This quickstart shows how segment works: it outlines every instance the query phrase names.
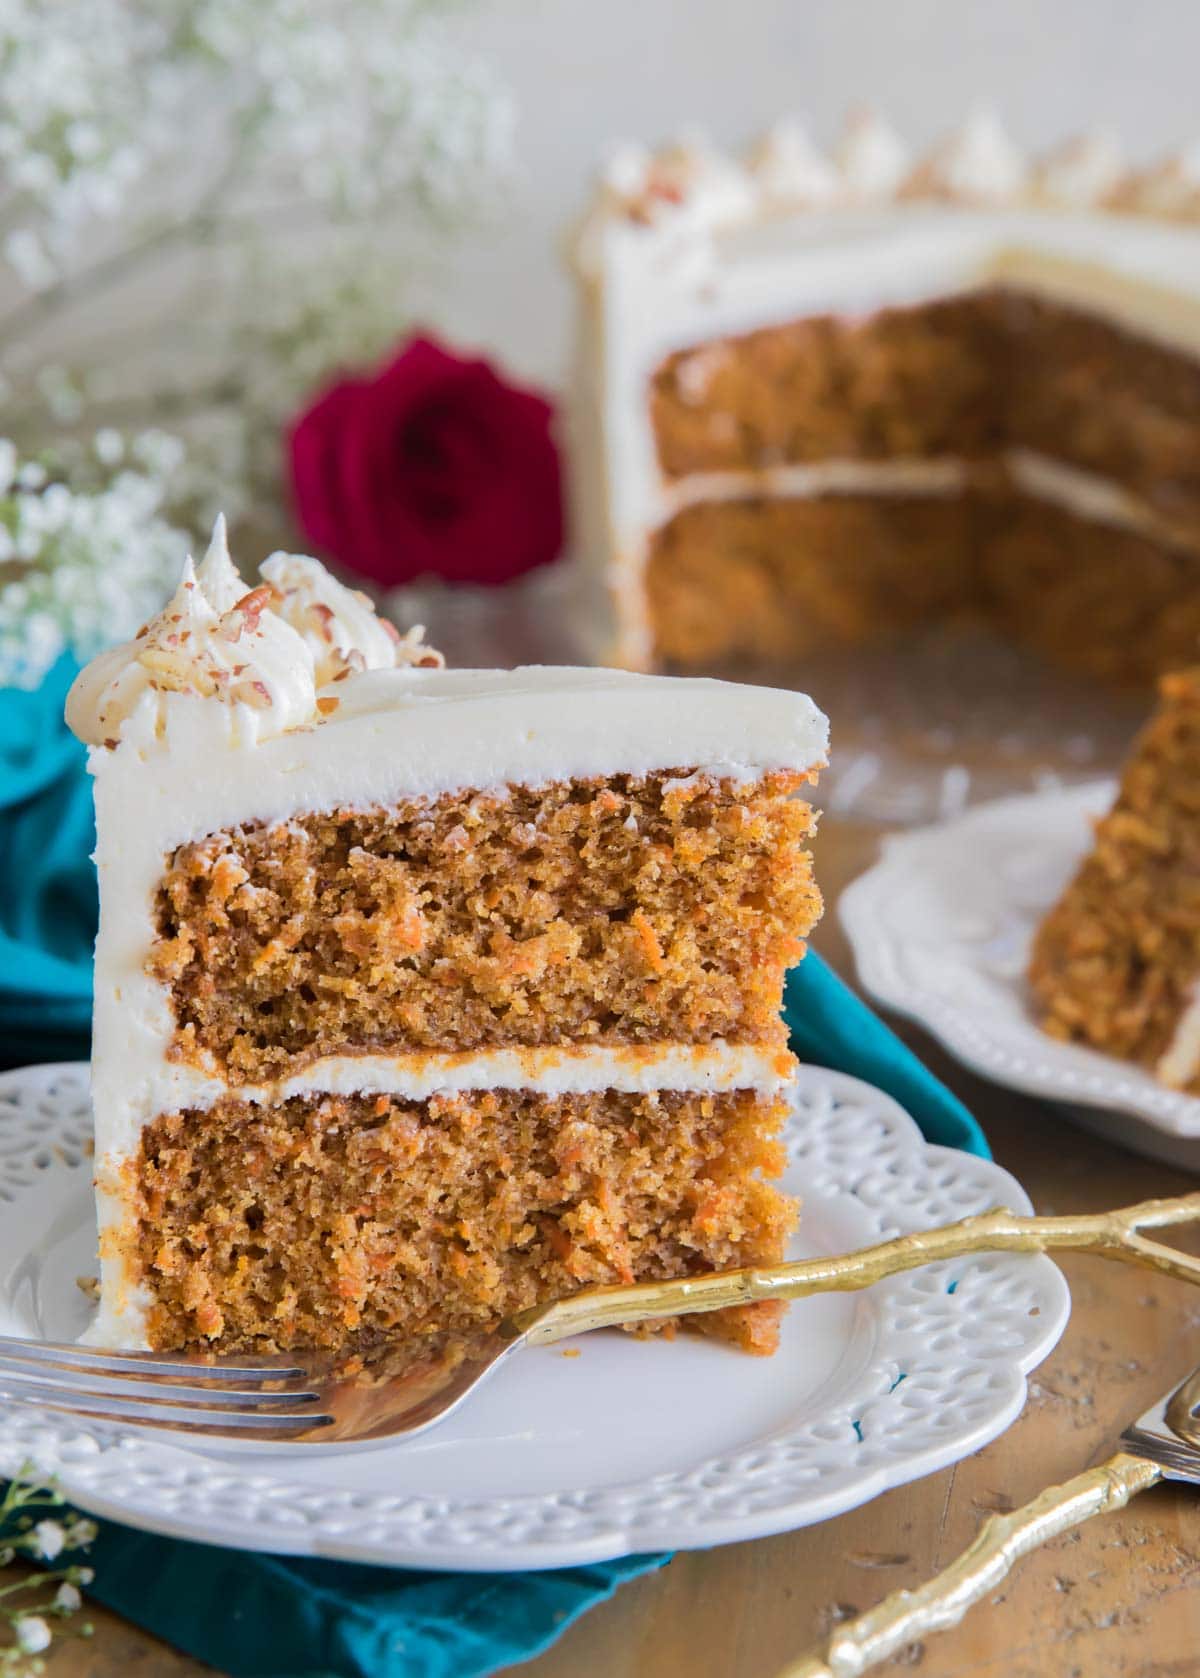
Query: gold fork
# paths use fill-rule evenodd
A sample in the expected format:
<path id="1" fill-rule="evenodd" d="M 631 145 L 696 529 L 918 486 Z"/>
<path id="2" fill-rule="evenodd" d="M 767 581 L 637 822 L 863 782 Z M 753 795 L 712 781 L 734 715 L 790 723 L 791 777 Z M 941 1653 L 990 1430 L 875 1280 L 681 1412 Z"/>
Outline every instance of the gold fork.
<path id="1" fill-rule="evenodd" d="M 596 1329 L 704 1312 L 768 1300 L 793 1300 L 827 1292 L 860 1290 L 893 1275 L 936 1261 L 984 1252 L 1087 1252 L 1200 1283 L 1200 1260 L 1149 1238 L 1142 1232 L 1200 1221 L 1200 1193 L 1168 1200 L 1154 1200 L 1106 1213 L 1050 1217 L 1020 1216 L 1000 1207 L 936 1229 L 920 1230 L 850 1254 L 659 1281 L 597 1288 L 528 1309 L 500 1323 L 456 1360 L 434 1361 L 370 1384 L 344 1376 L 328 1355 L 302 1351 L 279 1357 L 199 1358 L 164 1353 L 110 1352 L 85 1347 L 0 1337 L 0 1398 L 110 1421 L 264 1442 L 343 1445 L 372 1439 L 413 1436 L 451 1415 L 492 1371 L 525 1347 L 544 1346 Z"/>
<path id="2" fill-rule="evenodd" d="M 1015 1512 L 988 1516 L 973 1542 L 934 1578 L 915 1590 L 898 1590 L 873 1609 L 839 1626 L 822 1646 L 784 1668 L 776 1678 L 855 1678 L 927 1635 L 956 1626 L 971 1606 L 993 1593 L 1023 1556 L 1094 1516 L 1119 1510 L 1134 1496 L 1164 1478 L 1200 1485 L 1200 1366 L 1179 1385 L 1173 1387 L 1122 1433 L 1117 1451 L 1103 1463 L 1045 1491 Z"/>

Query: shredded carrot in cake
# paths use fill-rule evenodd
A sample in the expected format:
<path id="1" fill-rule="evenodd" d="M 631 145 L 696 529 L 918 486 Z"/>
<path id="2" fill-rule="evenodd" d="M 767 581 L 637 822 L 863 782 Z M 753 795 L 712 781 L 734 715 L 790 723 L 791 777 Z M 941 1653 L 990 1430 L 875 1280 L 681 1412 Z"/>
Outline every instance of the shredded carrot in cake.
<path id="1" fill-rule="evenodd" d="M 698 1098 L 686 1092 L 546 1096 L 530 1091 L 493 1091 L 410 1102 L 394 1096 L 302 1097 L 263 1107 L 227 1096 L 208 1110 L 166 1114 L 149 1125 L 128 1174 L 138 1217 L 135 1258 L 154 1295 L 150 1330 L 156 1347 L 199 1347 L 219 1337 L 223 1350 L 279 1350 L 304 1346 L 341 1348 L 370 1359 L 374 1349 L 464 1338 L 492 1326 L 505 1314 L 587 1285 L 679 1276 L 710 1268 L 779 1261 L 795 1217 L 794 1205 L 765 1180 L 778 1171 L 781 1103 L 741 1091 Z M 780 1313 L 768 1305 L 689 1319 L 689 1325 L 761 1352 L 773 1350 Z"/>
<path id="2" fill-rule="evenodd" d="M 806 847 L 813 812 L 795 796 L 803 777 L 777 772 L 745 788 L 686 771 L 445 798 L 388 809 L 337 811 L 213 834 L 174 853 L 162 882 L 150 969 L 169 989 L 177 1023 L 173 1052 L 178 1059 L 216 1067 L 231 1083 L 262 1080 L 336 1052 L 450 1050 L 563 1044 L 742 1043 L 783 1047 L 779 1005 L 784 969 L 798 958 L 821 905 Z"/>

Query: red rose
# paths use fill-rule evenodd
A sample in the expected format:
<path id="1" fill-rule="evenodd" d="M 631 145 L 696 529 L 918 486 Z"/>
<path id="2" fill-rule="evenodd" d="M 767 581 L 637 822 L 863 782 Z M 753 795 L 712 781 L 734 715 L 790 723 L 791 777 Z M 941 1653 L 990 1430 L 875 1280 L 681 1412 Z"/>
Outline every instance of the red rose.
<path id="1" fill-rule="evenodd" d="M 292 489 L 300 523 L 310 543 L 351 571 L 389 586 L 432 575 L 449 582 L 501 584 L 558 556 L 563 543 L 563 499 L 559 456 L 551 433 L 552 407 L 541 395 L 504 383 L 486 361 L 458 358 L 427 337 L 416 337 L 375 376 L 344 379 L 326 390 L 292 426 L 289 438 Z"/>

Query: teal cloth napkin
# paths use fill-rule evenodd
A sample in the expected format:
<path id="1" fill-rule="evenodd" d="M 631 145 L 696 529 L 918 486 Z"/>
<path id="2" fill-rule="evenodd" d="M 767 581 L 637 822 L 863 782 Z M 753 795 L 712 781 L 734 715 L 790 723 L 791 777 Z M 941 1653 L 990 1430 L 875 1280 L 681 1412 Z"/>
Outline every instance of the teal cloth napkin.
<path id="1" fill-rule="evenodd" d="M 492 1575 L 416 1572 L 232 1551 L 158 1537 L 105 1522 L 93 1553 L 96 1575 L 92 1596 L 177 1647 L 236 1678 L 476 1678 L 540 1652 L 573 1620 L 627 1579 L 660 1566 L 669 1558 L 658 1554 L 563 1570 Z M 64 659 L 36 692 L 0 691 L 0 1057 L 7 1065 L 87 1055 L 93 943 L 96 920 L 91 794 L 82 749 L 62 724 L 62 703 L 75 668 Z M 860 1076 L 896 1097 L 932 1141 L 987 1155 L 983 1133 L 968 1111 L 818 957 L 811 955 L 789 976 L 785 1013 L 798 1057 Z"/>
<path id="2" fill-rule="evenodd" d="M 63 657 L 37 690 L 0 689 L 0 1059 L 9 1064 L 86 1056 L 91 1012 L 91 956 L 96 926 L 96 885 L 90 857 L 94 842 L 90 781 L 85 768 L 85 751 L 62 722 L 63 701 L 77 666 Z"/>

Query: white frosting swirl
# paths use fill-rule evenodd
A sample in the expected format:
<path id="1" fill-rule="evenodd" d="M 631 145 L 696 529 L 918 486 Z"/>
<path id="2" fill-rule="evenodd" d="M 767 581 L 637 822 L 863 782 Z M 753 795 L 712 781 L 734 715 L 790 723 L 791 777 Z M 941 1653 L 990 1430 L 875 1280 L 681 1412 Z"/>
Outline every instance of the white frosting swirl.
<path id="1" fill-rule="evenodd" d="M 669 197 L 675 196 L 680 208 L 693 219 L 712 227 L 740 219 L 753 207 L 753 193 L 744 171 L 731 159 L 715 149 L 699 131 L 687 131 L 652 159 L 649 178 L 650 184 L 666 188 Z"/>
<path id="2" fill-rule="evenodd" d="M 700 133 L 691 130 L 654 154 L 629 144 L 613 151 L 602 174 L 601 197 L 606 210 L 635 223 L 652 224 L 685 216 L 690 220 L 714 226 L 744 216 L 753 208 L 753 194 L 748 179 L 737 164 L 714 149 Z"/>
<path id="3" fill-rule="evenodd" d="M 247 593 L 225 613 L 218 613 L 207 599 L 189 557 L 173 599 L 131 642 L 103 653 L 83 670 L 69 691 L 66 714 L 69 727 L 92 744 L 116 745 L 124 722 L 149 699 L 157 704 L 160 723 L 166 719 L 161 700 L 167 693 L 214 698 L 232 706 L 243 705 L 264 714 L 253 734 L 261 739 L 311 720 L 317 699 L 312 656 L 302 637 L 270 610 L 271 592 L 267 584 Z"/>
<path id="4" fill-rule="evenodd" d="M 834 157 L 845 196 L 850 201 L 858 204 L 879 202 L 893 197 L 911 171 L 909 150 L 893 128 L 875 110 L 863 109 L 850 114 Z"/>
<path id="5" fill-rule="evenodd" d="M 652 163 L 652 155 L 646 147 L 638 143 L 626 142 L 614 146 L 606 156 L 599 173 L 599 197 L 602 205 L 618 215 L 626 215 L 645 189 Z"/>
<path id="6" fill-rule="evenodd" d="M 942 141 L 916 169 L 904 187 L 906 196 L 939 198 L 979 205 L 1005 203 L 1020 197 L 1027 185 L 1027 167 L 1023 156 L 1008 137 L 994 112 L 986 108 L 976 109 L 959 130 Z"/>
<path id="7" fill-rule="evenodd" d="M 196 570 L 196 579 L 206 599 L 218 614 L 223 614 L 232 608 L 247 592 L 245 582 L 231 560 L 228 547 L 226 519 L 223 513 L 216 518 L 209 547 Z"/>
<path id="8" fill-rule="evenodd" d="M 1148 169 L 1133 177 L 1126 192 L 1122 196 L 1122 203 L 1143 213 L 1173 219 L 1194 219 L 1200 216 L 1200 142 L 1196 142 L 1165 157 Z"/>
<path id="9" fill-rule="evenodd" d="M 272 609 L 303 638 L 312 656 L 318 688 L 340 679 L 348 673 L 402 665 L 439 668 L 444 662 L 440 654 L 423 645 L 423 629 L 418 626 L 402 639 L 389 620 L 379 618 L 368 595 L 339 583 L 315 558 L 282 552 L 274 553 L 261 567 L 261 574 L 278 595 Z"/>
<path id="10" fill-rule="evenodd" d="M 223 520 L 218 520 L 211 545 L 197 572 L 189 558 L 173 599 L 131 642 L 98 655 L 78 676 L 66 700 L 67 723 L 79 737 L 95 745 L 116 746 L 127 719 L 149 710 L 156 731 L 167 725 L 170 695 L 222 702 L 240 718 L 236 733 L 249 744 L 322 719 L 338 710 L 339 698 L 320 694 L 321 687 L 352 672 L 397 666 L 440 666 L 441 656 L 423 644 L 419 628 L 403 637 L 376 616 L 368 598 L 339 584 L 315 559 L 278 553 L 261 568 L 266 581 L 248 592 L 228 553 Z"/>
<path id="11" fill-rule="evenodd" d="M 269 719 L 257 732 L 265 737 L 310 720 L 317 700 L 312 655 L 301 637 L 271 609 L 271 591 L 268 584 L 247 592 L 231 609 L 194 632 L 188 644 L 180 644 L 173 635 L 153 637 L 141 650 L 138 661 L 159 691 L 190 693 L 269 713 Z"/>
<path id="12" fill-rule="evenodd" d="M 219 619 L 198 583 L 193 563 L 189 556 L 174 596 L 158 616 L 149 621 L 134 640 L 100 652 L 78 675 L 68 693 L 65 712 L 68 725 L 77 736 L 93 744 L 114 745 L 122 725 L 148 691 L 167 685 L 158 682 L 142 660 L 142 652 L 172 644 L 181 649 L 197 644 Z"/>
<path id="13" fill-rule="evenodd" d="M 1034 189 L 1036 197 L 1050 205 L 1066 208 L 1090 208 L 1105 203 L 1119 186 L 1124 176 L 1124 164 L 1120 148 L 1114 136 L 1105 131 L 1095 131 L 1069 139 L 1043 159 L 1035 171 Z"/>
<path id="14" fill-rule="evenodd" d="M 801 125 L 789 119 L 775 124 L 759 141 L 751 153 L 747 166 L 767 206 L 792 207 L 816 207 L 832 203 L 838 195 L 839 185 L 837 173 L 828 160 L 818 151 Z"/>

